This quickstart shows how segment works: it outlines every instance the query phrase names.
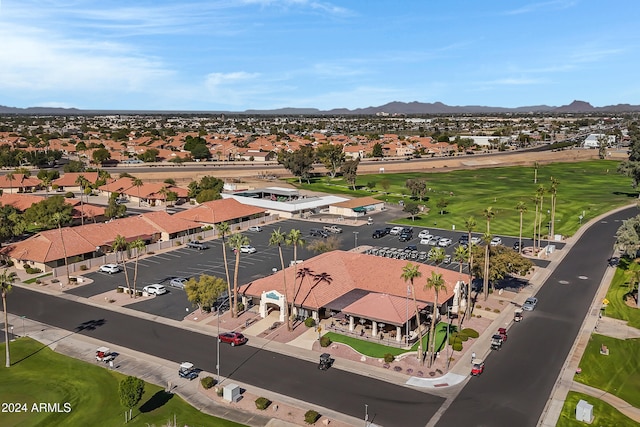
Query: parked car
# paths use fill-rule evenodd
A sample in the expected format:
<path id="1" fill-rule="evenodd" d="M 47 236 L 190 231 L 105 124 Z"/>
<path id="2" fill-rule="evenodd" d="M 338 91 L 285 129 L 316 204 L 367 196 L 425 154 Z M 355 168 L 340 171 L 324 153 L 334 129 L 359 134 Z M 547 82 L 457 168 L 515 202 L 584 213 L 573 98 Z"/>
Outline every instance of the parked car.
<path id="1" fill-rule="evenodd" d="M 482 374 L 484 370 L 484 365 L 485 367 L 484 361 L 481 359 L 476 359 L 472 360 L 472 366 L 471 375 L 474 376 L 478 376 Z"/>
<path id="2" fill-rule="evenodd" d="M 418 235 L 418 238 L 422 239 L 428 236 L 430 236 L 429 230 L 421 230 Z"/>
<path id="3" fill-rule="evenodd" d="M 255 232 L 259 232 L 263 231 L 262 227 L 260 226 L 252 226 L 248 228 L 248 231 Z"/>
<path id="4" fill-rule="evenodd" d="M 429 241 L 429 245 L 434 246 L 436 246 L 438 243 L 443 237 L 441 236 L 435 236 Z"/>
<path id="5" fill-rule="evenodd" d="M 240 345 L 247 342 L 247 338 L 243 334 L 236 332 L 228 332 L 222 333 L 218 336 L 219 341 L 221 342 L 230 344 L 232 346 Z"/>
<path id="6" fill-rule="evenodd" d="M 468 245 L 469 241 L 469 238 L 467 234 L 464 234 L 458 239 L 458 243 L 461 245 Z"/>
<path id="7" fill-rule="evenodd" d="M 433 240 L 434 236 L 429 234 L 421 238 L 420 243 L 421 244 L 426 245 L 430 245 L 432 240 Z"/>
<path id="8" fill-rule="evenodd" d="M 520 250 L 520 243 L 521 242 L 517 241 L 513 244 L 513 250 L 519 252 Z"/>
<path id="9" fill-rule="evenodd" d="M 417 246 L 415 245 L 408 245 L 405 249 L 405 251 L 417 251 Z"/>
<path id="10" fill-rule="evenodd" d="M 143 288 L 143 291 L 149 294 L 154 295 L 159 295 L 167 293 L 165 286 L 158 284 L 151 284 L 153 285 L 148 285 Z"/>
<path id="11" fill-rule="evenodd" d="M 255 247 L 248 245 L 244 245 L 240 247 L 240 252 L 242 253 L 246 253 L 251 254 L 256 252 L 256 251 Z"/>
<path id="12" fill-rule="evenodd" d="M 437 242 L 437 245 L 440 247 L 447 247 L 451 245 L 452 243 L 452 239 L 444 237 Z"/>
<path id="13" fill-rule="evenodd" d="M 326 238 L 328 237 L 328 233 L 326 231 L 319 229 L 317 229 L 313 228 L 309 230 L 309 235 L 313 237 L 319 237 Z"/>
<path id="14" fill-rule="evenodd" d="M 452 256 L 448 254 L 444 256 L 443 263 L 446 264 L 450 264 L 452 260 Z"/>
<path id="15" fill-rule="evenodd" d="M 497 334 L 494 334 L 491 339 L 491 350 L 500 350 L 502 347 L 503 341 L 501 335 Z"/>
<path id="16" fill-rule="evenodd" d="M 187 242 L 186 246 L 193 249 L 202 250 L 206 249 L 209 247 L 207 245 L 201 242 L 197 241 L 189 241 L 191 242 Z"/>
<path id="17" fill-rule="evenodd" d="M 490 242 L 490 246 L 495 246 L 502 245 L 502 241 L 500 237 L 494 237 Z"/>
<path id="18" fill-rule="evenodd" d="M 396 226 L 392 228 L 391 227 L 390 234 L 393 235 L 399 235 L 402 231 L 404 227 Z"/>
<path id="19" fill-rule="evenodd" d="M 120 266 L 116 264 L 106 264 L 100 266 L 99 269 L 100 272 L 104 272 L 110 274 L 118 273 L 120 270 Z"/>
<path id="20" fill-rule="evenodd" d="M 180 364 L 178 373 L 181 378 L 185 378 L 191 380 L 197 378 L 199 374 L 199 370 L 195 368 L 193 364 L 189 362 L 184 362 Z"/>
<path id="21" fill-rule="evenodd" d="M 336 225 L 329 225 L 323 227 L 323 230 L 330 233 L 342 233 L 342 228 L 341 228 Z"/>
<path id="22" fill-rule="evenodd" d="M 372 237 L 373 239 L 377 239 L 382 237 L 386 235 L 385 230 L 381 229 L 378 229 L 373 232 Z"/>
<path id="23" fill-rule="evenodd" d="M 177 277 L 170 280 L 169 286 L 177 288 L 182 289 L 186 288 L 185 287 L 186 283 L 188 280 L 187 278 Z"/>
<path id="24" fill-rule="evenodd" d="M 404 242 L 411 240 L 413 238 L 413 234 L 410 232 L 402 232 L 399 236 L 399 241 Z"/>
<path id="25" fill-rule="evenodd" d="M 481 243 L 482 240 L 481 237 L 476 236 L 472 236 L 471 240 L 471 244 L 477 245 Z"/>
<path id="26" fill-rule="evenodd" d="M 521 308 L 525 311 L 533 311 L 535 308 L 537 304 L 538 300 L 534 297 L 529 297 L 531 298 L 527 298 Z"/>

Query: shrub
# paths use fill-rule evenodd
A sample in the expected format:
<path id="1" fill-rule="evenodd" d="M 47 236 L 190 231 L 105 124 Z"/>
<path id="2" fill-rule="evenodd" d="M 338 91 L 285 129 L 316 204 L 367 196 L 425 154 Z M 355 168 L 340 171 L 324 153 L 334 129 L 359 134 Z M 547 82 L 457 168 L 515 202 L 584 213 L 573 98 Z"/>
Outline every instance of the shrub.
<path id="1" fill-rule="evenodd" d="M 463 348 L 463 343 L 460 341 L 455 341 L 452 345 L 452 349 L 455 351 L 461 351 Z"/>
<path id="2" fill-rule="evenodd" d="M 201 239 L 202 241 L 203 237 L 199 235 L 199 236 L 196 237 L 196 239 L 200 241 Z"/>
<path id="3" fill-rule="evenodd" d="M 142 291 L 138 290 L 136 290 L 136 294 L 134 294 L 138 297 L 141 297 L 142 295 Z"/>
<path id="4" fill-rule="evenodd" d="M 7 260 L 6 262 L 6 266 L 9 267 L 13 267 L 14 265 L 14 261 L 12 260 Z"/>
<path id="5" fill-rule="evenodd" d="M 181 246 L 182 244 L 183 243 L 179 241 L 175 241 L 174 244 L 174 246 Z"/>
<path id="6" fill-rule="evenodd" d="M 237 312 L 240 313 L 240 312 L 244 311 L 245 307 L 243 303 L 239 302 L 237 304 Z"/>
<path id="7" fill-rule="evenodd" d="M 486 312 L 487 311 L 491 311 L 492 309 L 489 307 L 485 307 Z"/>
<path id="8" fill-rule="evenodd" d="M 117 293 L 122 293 L 124 292 L 124 288 L 120 287 L 119 286 L 116 290 Z"/>
<path id="9" fill-rule="evenodd" d="M 332 339 L 331 341 L 330 337 L 325 335 L 320 338 L 320 343 L 321 347 L 327 347 L 331 345 L 332 343 Z"/>
<path id="10" fill-rule="evenodd" d="M 483 307 L 479 304 L 478 303 L 475 307 L 479 309 Z"/>
<path id="11" fill-rule="evenodd" d="M 74 198 L 75 196 L 76 195 L 72 192 L 66 192 L 64 197 L 67 198 Z"/>
<path id="12" fill-rule="evenodd" d="M 218 387 L 216 390 L 216 392 L 217 396 L 222 397 L 224 392 L 224 391 L 223 387 Z"/>
<path id="13" fill-rule="evenodd" d="M 386 363 L 390 363 L 394 361 L 395 360 L 395 356 L 394 355 L 390 353 L 386 353 L 384 356 L 384 360 Z"/>
<path id="14" fill-rule="evenodd" d="M 201 379 L 201 384 L 204 389 L 208 389 L 212 388 L 215 384 L 215 379 L 210 376 L 208 376 Z"/>
<path id="15" fill-rule="evenodd" d="M 493 310 L 494 313 L 500 313 L 500 310 L 496 308 L 496 309 Z"/>
<path id="16" fill-rule="evenodd" d="M 313 424 L 319 419 L 320 415 L 317 411 L 313 410 L 308 410 L 305 414 L 304 419 L 306 424 Z"/>
<path id="17" fill-rule="evenodd" d="M 41 269 L 37 268 L 33 268 L 29 266 L 27 266 L 26 268 L 25 266 L 25 271 L 29 274 L 34 274 L 41 273 L 42 271 Z"/>
<path id="18" fill-rule="evenodd" d="M 479 333 L 475 330 L 471 328 L 464 328 L 461 332 L 471 338 L 477 338 L 479 337 Z"/>
<path id="19" fill-rule="evenodd" d="M 314 318 L 310 317 L 307 317 L 304 322 L 305 326 L 310 327 L 308 328 L 314 327 L 316 323 Z"/>
<path id="20" fill-rule="evenodd" d="M 84 271 L 88 270 L 88 267 L 85 265 L 80 265 L 79 269 L 82 271 Z"/>
<path id="21" fill-rule="evenodd" d="M 264 397 L 260 397 L 255 400 L 255 404 L 257 409 L 264 410 L 269 407 L 272 402 L 268 399 Z"/>

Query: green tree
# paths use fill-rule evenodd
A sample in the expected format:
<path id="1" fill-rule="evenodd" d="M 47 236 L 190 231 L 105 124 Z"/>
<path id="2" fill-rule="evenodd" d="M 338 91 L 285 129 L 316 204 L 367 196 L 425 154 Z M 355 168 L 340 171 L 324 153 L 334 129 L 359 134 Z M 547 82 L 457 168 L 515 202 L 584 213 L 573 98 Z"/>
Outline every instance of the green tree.
<path id="1" fill-rule="evenodd" d="M 67 285 L 69 285 L 70 281 L 70 274 L 68 264 L 68 260 L 65 241 L 64 240 L 62 230 L 62 224 L 68 224 L 71 220 L 71 216 L 64 211 L 60 211 L 54 213 L 50 218 L 51 223 L 56 225 L 59 231 L 60 240 L 63 250 L 64 261 L 66 273 Z"/>
<path id="2" fill-rule="evenodd" d="M 527 206 L 525 202 L 521 201 L 519 201 L 516 206 L 515 208 L 519 213 L 519 249 L 518 253 L 522 253 L 522 238 L 523 220 L 523 216 L 526 211 L 527 213 Z"/>
<path id="3" fill-rule="evenodd" d="M 549 190 L 551 194 L 551 216 L 550 221 L 551 221 L 549 233 L 551 237 L 555 235 L 555 222 L 556 206 L 557 194 L 559 183 L 560 182 L 556 179 L 552 177 L 550 178 L 551 182 Z"/>
<path id="4" fill-rule="evenodd" d="M 141 160 L 146 163 L 156 162 L 158 160 L 159 150 L 158 150 L 154 148 L 149 148 L 139 155 L 140 160 Z"/>
<path id="5" fill-rule="evenodd" d="M 226 237 L 231 231 L 230 225 L 226 222 L 222 222 L 220 223 L 216 223 L 215 226 L 216 230 L 220 237 L 222 241 L 223 260 L 225 268 L 226 279 L 228 292 L 229 307 L 232 307 L 232 294 L 230 277 L 227 256 Z"/>
<path id="6" fill-rule="evenodd" d="M 372 150 L 372 157 L 377 158 L 382 158 L 384 154 L 383 153 L 383 149 L 382 145 L 378 142 L 377 142 L 373 145 Z"/>
<path id="7" fill-rule="evenodd" d="M 238 315 L 238 311 L 237 307 L 238 303 L 238 290 L 239 286 L 238 281 L 238 277 L 240 257 L 241 252 L 240 247 L 251 244 L 249 238 L 245 236 L 240 233 L 237 233 L 230 236 L 229 241 L 229 245 L 234 249 L 235 255 L 234 280 L 234 290 L 233 288 L 234 297 L 233 299 L 234 303 L 231 308 L 232 313 L 232 317 L 236 318 Z M 286 306 L 286 300 L 285 303 Z"/>
<path id="8" fill-rule="evenodd" d="M 10 354 L 10 345 L 8 333 L 9 328 L 8 326 L 7 295 L 11 292 L 13 284 L 17 278 L 17 274 L 13 271 L 9 271 L 5 268 L 0 275 L 0 290 L 2 299 L 4 316 L 4 324 L 5 346 L 5 351 L 6 363 L 5 365 L 8 369 L 11 365 Z"/>
<path id="9" fill-rule="evenodd" d="M 357 177 L 357 171 L 360 160 L 356 159 L 357 160 L 351 160 L 344 162 L 340 170 L 346 182 L 351 186 L 354 191 L 357 190 L 355 186 Z"/>
<path id="10" fill-rule="evenodd" d="M 306 243 L 302 236 L 302 232 L 298 229 L 291 229 L 286 237 L 286 244 L 293 247 L 294 263 L 294 277 L 297 277 L 298 260 L 297 253 L 298 255 L 298 247 L 303 247 Z M 297 294 L 296 291 L 296 283 L 295 278 L 294 280 L 293 286 L 292 307 L 292 312 L 295 307 L 295 302 Z M 293 313 L 291 313 L 290 318 L 293 318 Z"/>
<path id="11" fill-rule="evenodd" d="M 132 183 L 137 189 L 138 203 L 139 208 L 141 206 L 141 202 L 140 189 L 144 184 L 141 178 L 133 178 Z"/>
<path id="12" fill-rule="evenodd" d="M 341 245 L 341 241 L 336 235 L 332 235 L 327 238 L 313 240 L 306 246 L 310 251 L 317 254 L 329 252 L 340 249 Z"/>
<path id="13" fill-rule="evenodd" d="M 538 249 L 542 248 L 541 247 L 542 229 L 542 220 L 544 216 L 543 210 L 544 196 L 546 190 L 542 184 L 536 189 L 536 195 L 539 201 L 539 212 L 537 228 L 538 232 Z M 535 249 L 535 244 L 534 247 Z"/>
<path id="14" fill-rule="evenodd" d="M 623 221 L 622 225 L 618 229 L 616 233 L 616 241 L 615 245 L 616 249 L 622 252 L 623 254 L 631 259 L 635 259 L 640 251 L 640 215 L 639 215 Z"/>
<path id="15" fill-rule="evenodd" d="M 401 278 L 406 282 L 409 282 L 413 299 L 415 311 L 415 315 L 418 335 L 418 359 L 421 365 L 424 364 L 424 354 L 422 344 L 422 327 L 419 314 L 419 310 L 416 297 L 414 281 L 423 275 L 419 270 L 419 266 L 409 263 L 402 268 Z M 406 322 L 410 322 L 408 318 Z"/>
<path id="16" fill-rule="evenodd" d="M 438 316 L 439 312 L 438 305 L 438 298 L 440 290 L 446 292 L 446 286 L 442 275 L 433 271 L 432 272 L 425 285 L 425 290 L 433 290 L 435 295 L 433 308 L 432 311 L 432 317 L 430 327 L 430 338 L 429 343 L 431 344 L 430 359 L 430 365 L 431 367 L 435 360 L 436 347 L 435 326 L 438 321 Z"/>
<path id="17" fill-rule="evenodd" d="M 107 149 L 103 148 L 99 148 L 95 150 L 94 150 L 92 154 L 92 159 L 93 163 L 99 165 L 110 159 L 111 159 L 111 155 L 109 151 Z"/>
<path id="18" fill-rule="evenodd" d="M 81 225 L 84 225 L 84 218 L 85 214 L 84 210 L 83 201 L 84 190 L 89 184 L 89 182 L 87 178 L 83 175 L 79 175 L 76 180 L 75 183 L 79 186 L 81 191 L 80 193 L 81 211 L 80 215 L 81 219 Z M 87 201 L 88 203 L 88 198 Z"/>
<path id="19" fill-rule="evenodd" d="M 278 229 L 273 231 L 270 237 L 269 242 L 269 246 L 277 246 L 281 263 L 283 281 L 284 297 L 284 317 L 287 322 L 287 327 L 290 332 L 292 329 L 291 320 L 289 314 L 289 302 L 287 285 L 286 280 L 285 267 L 282 249 L 282 245 L 286 243 L 286 234 L 282 232 L 279 227 Z"/>
<path id="20" fill-rule="evenodd" d="M 342 144 L 336 144 L 322 143 L 317 149 L 317 155 L 318 159 L 327 169 L 331 178 L 335 178 L 337 172 L 344 163 L 345 157 Z"/>
<path id="21" fill-rule="evenodd" d="M 121 403 L 128 411 L 128 419 L 125 411 L 125 415 L 126 423 L 132 419 L 132 408 L 139 403 L 144 393 L 144 381 L 138 378 L 131 376 L 129 376 L 119 382 L 119 394 Z"/>
<path id="22" fill-rule="evenodd" d="M 185 286 L 185 290 L 188 300 L 202 310 L 209 311 L 218 298 L 228 289 L 228 284 L 221 278 L 208 275 L 201 275 L 198 280 L 192 278 L 188 280 Z"/>
<path id="23" fill-rule="evenodd" d="M 196 197 L 196 202 L 200 204 L 207 202 L 207 201 L 218 200 L 222 198 L 220 192 L 217 191 L 213 189 L 205 189 L 200 191 Z"/>
<path id="24" fill-rule="evenodd" d="M 5 178 L 9 183 L 10 188 L 10 192 L 8 193 L 12 194 L 13 193 L 12 188 L 13 190 L 13 181 L 15 181 L 15 176 L 14 172 L 7 172 L 9 173 L 5 174 Z"/>
<path id="25" fill-rule="evenodd" d="M 412 221 L 416 220 L 415 219 L 415 215 L 417 215 L 420 211 L 420 205 L 416 202 L 412 200 L 408 200 L 404 202 L 404 204 L 403 211 L 411 215 Z"/>
<path id="26" fill-rule="evenodd" d="M 463 282 L 462 277 L 464 263 L 468 262 L 470 249 L 470 245 L 466 247 L 462 245 L 455 246 L 455 248 L 453 256 L 453 260 L 458 263 L 459 267 L 459 282 Z M 461 324 L 462 316 L 458 316 L 458 330 L 461 330 Z M 470 294 L 471 289 L 469 282 L 469 287 L 466 294 Z"/>
<path id="27" fill-rule="evenodd" d="M 120 254 L 120 258 L 122 265 L 123 271 L 125 276 L 125 280 L 130 296 L 133 297 L 133 295 L 126 266 L 126 261 L 125 252 L 128 252 L 129 246 L 124 236 L 118 234 L 115 238 L 112 245 L 112 249 L 116 254 L 116 265 L 118 262 L 118 254 Z"/>
<path id="28" fill-rule="evenodd" d="M 24 232 L 26 225 L 24 217 L 17 209 L 10 205 L 0 205 L 0 242 L 5 241 Z"/>
<path id="29" fill-rule="evenodd" d="M 423 200 L 427 191 L 427 183 L 425 179 L 408 179 L 405 184 L 406 188 L 410 190 L 412 197 L 420 200 L 421 201 Z"/>
<path id="30" fill-rule="evenodd" d="M 301 185 L 303 179 L 310 183 L 310 175 L 313 168 L 313 164 L 315 160 L 315 153 L 313 148 L 309 146 L 303 146 L 294 152 L 280 151 L 278 154 L 278 162 L 281 164 L 295 176 L 298 177 L 299 183 Z"/>
<path id="31" fill-rule="evenodd" d="M 437 207 L 440 212 L 441 215 L 443 215 L 445 210 L 448 205 L 448 201 L 444 198 L 440 198 L 437 203 Z"/>
<path id="32" fill-rule="evenodd" d="M 523 276 L 527 274 L 533 266 L 532 261 L 512 249 L 502 245 L 494 246 L 487 245 L 484 247 L 473 246 L 472 249 L 474 258 L 476 261 L 474 267 L 474 274 L 478 277 L 484 277 L 486 270 L 488 279 L 492 283 L 497 282 L 512 274 Z M 486 263 L 486 252 L 490 253 L 490 263 Z"/>

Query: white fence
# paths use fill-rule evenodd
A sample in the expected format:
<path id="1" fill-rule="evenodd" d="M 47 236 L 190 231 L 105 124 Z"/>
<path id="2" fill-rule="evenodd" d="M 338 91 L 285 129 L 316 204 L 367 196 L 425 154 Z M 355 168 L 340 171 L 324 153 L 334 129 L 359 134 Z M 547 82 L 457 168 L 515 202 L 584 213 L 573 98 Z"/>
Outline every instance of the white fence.
<path id="1" fill-rule="evenodd" d="M 141 255 L 179 247 L 191 240 L 199 240 L 206 241 L 218 237 L 215 227 L 213 229 L 205 230 L 189 235 L 182 236 L 168 241 L 160 241 L 147 245 Z M 102 264 L 116 263 L 116 253 L 108 253 L 98 257 L 74 263 L 68 265 L 70 275 L 78 275 L 85 271 L 96 269 Z M 246 231 L 249 227 L 263 224 L 269 222 L 277 221 L 280 217 L 276 214 L 266 216 L 238 223 L 230 224 L 231 233 L 236 233 L 242 231 Z M 64 265 L 55 268 L 51 270 L 54 278 L 66 276 L 66 269 Z M 136 250 L 131 250 L 127 255 L 127 263 L 135 260 L 136 254 Z"/>

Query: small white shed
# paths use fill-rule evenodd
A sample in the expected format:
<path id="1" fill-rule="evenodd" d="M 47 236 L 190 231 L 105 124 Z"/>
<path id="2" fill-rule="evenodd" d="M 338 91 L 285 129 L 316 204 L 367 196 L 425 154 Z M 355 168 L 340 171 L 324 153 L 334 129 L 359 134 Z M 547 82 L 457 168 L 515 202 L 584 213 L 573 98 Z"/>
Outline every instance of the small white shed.
<path id="1" fill-rule="evenodd" d="M 590 424 L 593 420 L 593 406 L 584 400 L 580 400 L 576 407 L 576 420 L 585 422 Z"/>

